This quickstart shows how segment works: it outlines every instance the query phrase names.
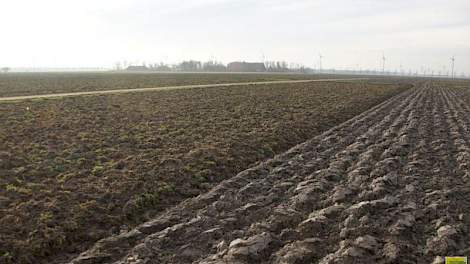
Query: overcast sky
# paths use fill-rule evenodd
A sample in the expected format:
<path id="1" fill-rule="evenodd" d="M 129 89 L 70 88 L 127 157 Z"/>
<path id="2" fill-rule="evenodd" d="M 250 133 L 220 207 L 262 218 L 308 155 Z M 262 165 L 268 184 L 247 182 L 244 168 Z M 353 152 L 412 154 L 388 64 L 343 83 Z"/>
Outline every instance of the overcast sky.
<path id="1" fill-rule="evenodd" d="M 223 62 L 237 60 L 260 61 L 264 55 L 267 60 L 283 60 L 300 63 L 313 67 L 318 66 L 318 53 L 324 54 L 323 67 L 345 68 L 380 69 L 383 51 L 387 59 L 386 66 L 387 70 L 404 69 L 419 70 L 424 67 L 439 71 L 447 71 L 450 66 L 450 57 L 456 55 L 456 71 L 470 73 L 470 0 L 289 0 L 182 0 L 176 1 L 146 0 L 6 0 L 0 3 L 1 36 L 0 41 L 0 65 L 15 67 L 69 67 L 100 66 L 111 67 L 116 61 L 145 62 L 167 61 L 172 63 L 185 59 L 207 60 L 213 58 Z"/>

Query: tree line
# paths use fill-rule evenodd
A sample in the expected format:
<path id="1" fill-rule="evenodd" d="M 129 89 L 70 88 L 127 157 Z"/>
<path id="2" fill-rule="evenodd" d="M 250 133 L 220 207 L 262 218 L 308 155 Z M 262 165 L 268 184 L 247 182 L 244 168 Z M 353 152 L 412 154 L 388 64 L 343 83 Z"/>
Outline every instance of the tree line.
<path id="1" fill-rule="evenodd" d="M 157 63 L 148 63 L 134 64 L 126 62 L 117 62 L 114 66 L 114 70 L 141 70 L 165 72 L 226 72 L 230 71 L 227 63 L 227 65 L 221 62 L 213 60 L 206 61 L 204 62 L 196 60 L 186 60 L 176 64 L 168 64 L 163 62 Z M 306 72 L 312 69 L 304 67 L 302 64 L 288 63 L 285 61 L 266 61 L 260 63 L 264 64 L 264 72 Z"/>

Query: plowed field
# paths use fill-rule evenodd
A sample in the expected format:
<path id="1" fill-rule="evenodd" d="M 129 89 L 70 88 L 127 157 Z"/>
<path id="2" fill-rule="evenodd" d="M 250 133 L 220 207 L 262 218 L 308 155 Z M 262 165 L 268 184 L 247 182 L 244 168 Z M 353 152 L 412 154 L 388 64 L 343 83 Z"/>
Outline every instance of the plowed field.
<path id="1" fill-rule="evenodd" d="M 221 183 L 206 193 L 177 205 L 148 222 L 128 232 L 102 240 L 91 249 L 75 259 L 73 263 L 201 263 L 208 264 L 241 263 L 443 263 L 442 255 L 470 255 L 470 106 L 470 90 L 465 87 L 453 87 L 449 83 L 429 82 L 404 92 L 361 114 L 268 161 L 248 169 Z"/>
<path id="2" fill-rule="evenodd" d="M 120 73 L 116 73 L 102 72 L 100 73 L 16 73 L 0 74 L 0 97 L 6 97 L 28 95 L 39 95 L 55 93 L 64 93 L 111 90 L 116 89 L 128 89 L 184 85 L 203 84 L 216 84 L 242 82 L 274 81 L 285 80 L 322 79 L 338 78 L 342 76 L 330 75 L 286 74 L 251 74 L 229 73 Z M 347 77 L 343 78 L 351 78 L 351 76 Z"/>
<path id="3" fill-rule="evenodd" d="M 145 236 L 176 224 L 177 233 L 170 232 L 164 236 L 182 236 L 170 243 L 164 242 L 166 248 L 155 256 L 155 262 L 182 262 L 199 259 L 213 253 L 212 245 L 223 238 L 209 239 L 198 245 L 191 243 L 204 239 L 196 233 L 214 228 L 231 217 L 233 226 L 214 230 L 215 234 L 224 234 L 226 242 L 249 235 L 241 229 L 268 216 L 275 205 L 294 195 L 287 190 L 298 183 L 287 176 L 277 181 L 284 182 L 279 190 L 285 194 L 273 193 L 271 184 L 285 169 L 273 174 L 266 169 L 242 192 L 239 200 L 231 200 L 239 190 L 251 180 L 249 171 L 233 179 L 234 184 L 224 196 L 219 197 L 224 191 L 219 187 L 210 193 L 217 201 L 215 213 L 225 210 L 220 219 L 213 214 L 200 228 L 180 229 L 199 212 L 195 209 L 171 209 L 169 221 L 161 224 L 151 224 L 145 233 L 127 232 L 137 225 L 149 220 L 182 201 L 208 191 L 218 183 L 234 176 L 239 172 L 305 141 L 408 89 L 410 84 L 354 82 L 313 83 L 220 87 L 99 96 L 89 96 L 0 103 L 0 262 L 13 263 L 62 263 L 90 247 L 100 238 L 122 234 L 132 240 L 127 246 L 119 246 L 123 252 Z M 325 145 L 334 149 L 330 151 L 332 155 L 370 125 L 388 114 L 387 109 L 393 109 L 396 104 L 388 103 L 385 110 L 379 110 L 357 129 L 344 130 Z M 204 219 L 209 201 L 197 199 L 183 204 L 197 203 Z M 238 219 L 242 214 L 241 210 L 249 210 L 254 218 Z M 173 257 L 184 246 L 182 258 Z M 317 169 L 329 162 L 326 156 Z M 244 207 L 248 201 L 256 207 Z M 266 211 L 257 211 L 262 204 Z M 304 176 L 299 174 L 295 180 L 301 180 Z M 405 104 L 394 98 L 395 103 Z M 400 98 L 410 100 L 404 94 Z M 122 255 L 115 253 L 113 259 Z"/>

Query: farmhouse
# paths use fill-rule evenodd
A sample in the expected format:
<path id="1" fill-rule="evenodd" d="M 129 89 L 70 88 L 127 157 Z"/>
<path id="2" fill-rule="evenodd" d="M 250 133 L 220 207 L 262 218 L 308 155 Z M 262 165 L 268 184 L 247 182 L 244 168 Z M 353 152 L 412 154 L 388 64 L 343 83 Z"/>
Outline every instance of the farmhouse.
<path id="1" fill-rule="evenodd" d="M 126 71 L 148 71 L 149 69 L 148 67 L 144 66 L 128 66 L 126 69 Z"/>
<path id="2" fill-rule="evenodd" d="M 266 70 L 264 63 L 258 63 L 240 62 L 232 62 L 227 65 L 227 70 L 233 72 L 265 72 Z"/>

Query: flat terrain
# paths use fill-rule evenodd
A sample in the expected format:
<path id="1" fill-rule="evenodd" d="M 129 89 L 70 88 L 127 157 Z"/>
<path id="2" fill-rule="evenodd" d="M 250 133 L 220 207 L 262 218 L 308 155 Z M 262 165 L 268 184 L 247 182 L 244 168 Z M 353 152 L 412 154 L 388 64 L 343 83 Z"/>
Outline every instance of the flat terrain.
<path id="1" fill-rule="evenodd" d="M 320 82 L 355 81 L 361 81 L 368 80 L 368 78 L 353 78 L 349 79 L 343 78 L 338 79 L 327 79 L 305 80 L 290 80 L 270 81 L 244 82 L 230 83 L 208 84 L 203 84 L 171 86 L 153 87 L 142 88 L 124 89 L 105 90 L 95 91 L 76 92 L 68 93 L 58 93 L 22 96 L 18 96 L 0 97 L 0 102 L 9 101 L 18 101 L 25 100 L 46 98 L 65 97 L 79 96 L 90 95 L 98 95 L 113 94 L 135 92 L 146 92 L 166 90 L 186 89 L 201 88 L 226 87 L 237 86 L 269 85 L 274 84 L 284 84 L 301 83 L 316 82 Z"/>
<path id="2" fill-rule="evenodd" d="M 0 262 L 25 263 L 60 263 L 88 248 L 100 238 L 121 234 L 120 239 L 133 227 L 158 215 L 183 200 L 206 192 L 218 183 L 231 178 L 239 172 L 307 140 L 411 87 L 392 82 L 377 84 L 362 82 L 327 82 L 322 83 L 309 83 L 222 87 L 97 96 L 70 97 L 58 99 L 41 99 L 0 104 L 0 227 Z M 269 199 L 279 203 L 293 195 L 287 191 L 300 178 L 290 183 L 286 173 L 285 194 L 273 198 L 269 184 L 274 180 L 267 172 L 259 176 L 260 185 L 256 182 L 245 188 L 246 194 L 240 195 L 240 200 L 228 201 L 239 187 L 248 184 L 242 179 L 252 174 L 246 172 L 236 176 L 224 199 L 220 188 L 210 192 L 219 202 L 213 209 L 205 199 L 199 208 L 203 214 L 240 206 L 249 201 L 259 206 L 263 195 L 267 199 L 266 210 L 270 210 Z M 161 225 L 153 224 L 145 232 L 149 234 L 192 217 L 199 211 L 194 208 L 180 213 L 181 206 L 169 211 L 177 215 Z M 336 137 L 338 142 L 328 141 L 328 147 L 339 149 L 365 130 L 367 124 L 359 123 L 356 130 L 352 128 L 343 131 L 345 138 Z M 383 122 L 378 116 L 386 116 L 400 100 L 394 99 L 372 113 L 370 121 Z M 233 229 L 240 226 L 240 236 L 245 236 L 243 229 L 248 220 L 234 218 L 233 226 L 227 229 L 227 242 L 236 237 Z M 173 240 L 174 243 L 189 243 L 190 229 L 181 229 L 184 225 L 175 228 L 182 231 L 182 238 Z M 170 263 L 172 255 L 179 246 L 169 243 L 167 255 L 157 257 Z M 215 239 L 209 239 L 198 246 L 209 255 L 213 250 L 205 250 Z M 196 250 L 187 257 L 196 259 L 206 257 Z M 418 92 L 414 90 L 398 98 L 405 99 Z M 198 232 L 193 241 L 204 239 Z M 200 203 L 200 198 L 184 204 Z M 233 210 L 234 217 L 240 217 L 239 211 Z M 217 222 L 208 221 L 207 228 Z M 329 161 L 325 155 L 322 164 Z M 178 234 L 171 232 L 165 235 L 173 236 Z M 230 186 L 230 181 L 220 186 Z M 260 212 L 259 218 L 267 215 Z M 213 218 L 218 221 L 226 218 Z"/>
<path id="3" fill-rule="evenodd" d="M 0 74 L 0 97 L 20 96 L 59 93 L 64 93 L 111 90 L 118 89 L 129 89 L 155 87 L 185 85 L 226 83 L 243 82 L 293 80 L 339 78 L 337 77 L 351 78 L 342 76 L 328 75 L 285 74 L 249 74 L 227 73 L 126 73 L 103 72 L 99 73 L 18 73 Z"/>
<path id="4" fill-rule="evenodd" d="M 184 202 L 131 231 L 102 241 L 73 261 L 73 263 L 176 263 L 202 263 L 206 264 L 243 263 L 444 263 L 441 256 L 458 255 L 470 255 L 470 173 L 470 85 L 455 85 L 449 82 L 427 82 L 402 93 L 359 115 L 268 161 L 248 169 L 221 183 L 207 193 Z"/>

